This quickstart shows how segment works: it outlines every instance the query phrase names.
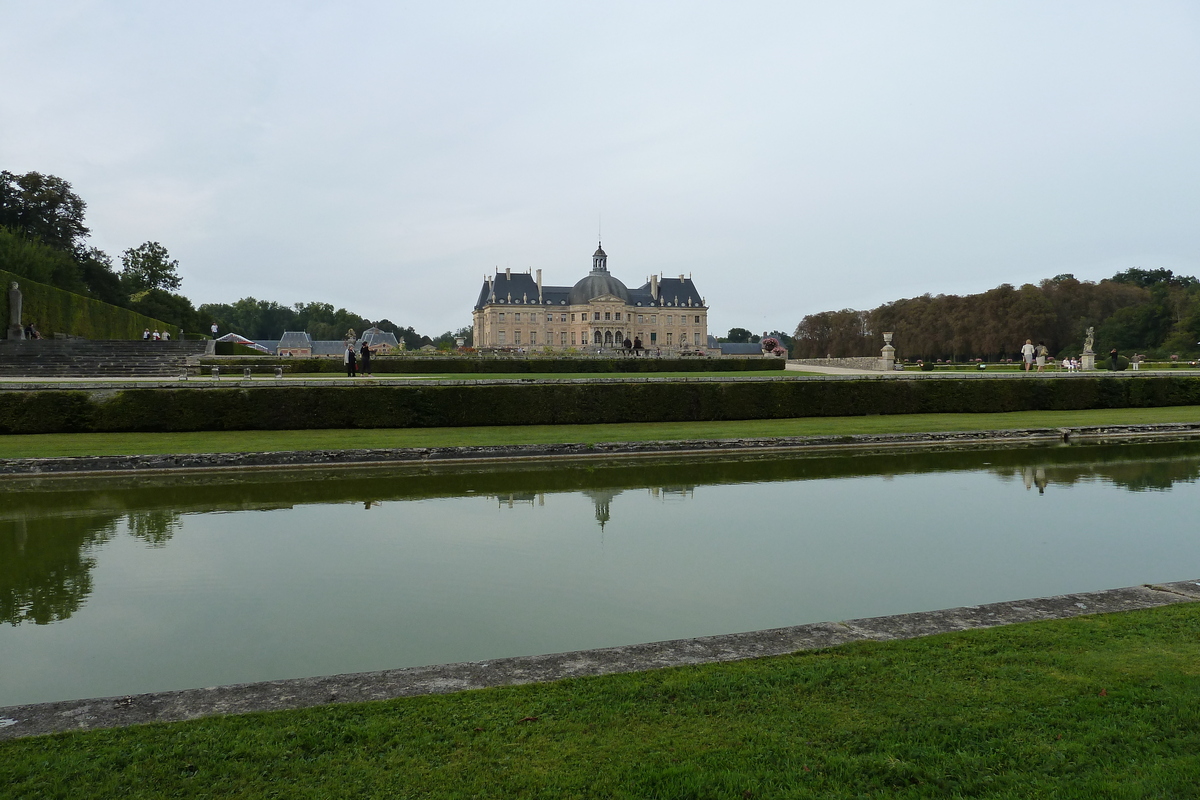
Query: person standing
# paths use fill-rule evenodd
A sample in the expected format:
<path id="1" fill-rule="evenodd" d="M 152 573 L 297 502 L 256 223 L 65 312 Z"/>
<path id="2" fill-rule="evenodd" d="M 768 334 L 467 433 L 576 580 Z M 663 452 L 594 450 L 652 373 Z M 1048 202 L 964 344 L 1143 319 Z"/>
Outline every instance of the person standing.
<path id="1" fill-rule="evenodd" d="M 351 378 L 356 377 L 356 369 L 357 367 L 355 351 L 352 343 L 347 345 L 344 357 L 344 362 L 347 372 L 347 376 Z"/>
<path id="2" fill-rule="evenodd" d="M 215 321 L 211 326 L 210 330 L 213 338 L 217 338 L 218 330 L 218 325 Z"/>
<path id="3" fill-rule="evenodd" d="M 364 341 L 361 347 L 361 358 L 360 373 L 366 377 L 372 377 L 371 372 L 371 351 L 366 341 Z"/>
<path id="4" fill-rule="evenodd" d="M 150 330 L 147 328 L 143 330 L 142 339 L 144 341 L 149 341 L 151 337 Z"/>
<path id="5" fill-rule="evenodd" d="M 1036 349 L 1036 361 L 1037 367 L 1036 371 L 1040 373 L 1044 371 L 1049 353 L 1048 348 L 1040 340 Z"/>
<path id="6" fill-rule="evenodd" d="M 1030 339 L 1027 339 L 1025 344 L 1021 348 L 1021 352 L 1024 365 L 1024 369 L 1027 373 L 1033 364 L 1035 353 L 1035 349 Z"/>

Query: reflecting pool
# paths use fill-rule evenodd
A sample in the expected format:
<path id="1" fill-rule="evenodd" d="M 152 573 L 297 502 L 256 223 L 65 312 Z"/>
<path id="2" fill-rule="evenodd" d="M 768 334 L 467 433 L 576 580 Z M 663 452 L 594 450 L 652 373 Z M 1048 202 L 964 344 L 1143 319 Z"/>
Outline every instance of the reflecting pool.
<path id="1" fill-rule="evenodd" d="M 223 473 L 197 475 L 0 480 L 0 705 L 100 696 L 590 648 L 940 608 L 1200 577 L 1200 538 L 1194 518 L 1199 500 L 1200 442 L 1161 443 L 729 458 L 701 457 L 594 462 Z"/>

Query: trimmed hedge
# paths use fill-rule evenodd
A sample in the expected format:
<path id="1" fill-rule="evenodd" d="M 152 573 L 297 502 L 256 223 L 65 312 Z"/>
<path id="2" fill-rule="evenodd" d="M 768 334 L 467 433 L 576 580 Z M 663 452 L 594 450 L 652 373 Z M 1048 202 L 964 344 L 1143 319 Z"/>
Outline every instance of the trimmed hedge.
<path id="1" fill-rule="evenodd" d="M 371 358 L 372 374 L 457 374 L 468 373 L 491 374 L 710 372 L 776 371 L 785 369 L 786 361 L 780 358 L 675 358 L 671 359 L 638 357 L 606 359 L 538 358 L 525 359 L 456 357 L 445 358 L 380 356 Z M 311 358 L 263 357 L 249 364 L 212 358 L 202 359 L 202 365 L 242 367 L 247 366 L 268 368 L 272 372 L 275 366 L 282 366 L 287 374 L 328 372 L 339 373 L 346 371 L 341 358 Z"/>
<path id="2" fill-rule="evenodd" d="M 754 419 L 881 414 L 983 412 L 1200 405 L 1200 377 L 1176 376 L 1122 378 L 1091 377 L 1076 379 L 785 381 L 607 383 L 597 384 L 546 383 L 411 387 L 367 386 L 132 389 L 106 394 L 67 390 L 4 393 L 0 408 L 0 433 L 250 430 L 564 424 Z"/>
<path id="3" fill-rule="evenodd" d="M 17 282 L 22 293 L 22 324 L 32 323 L 44 337 L 51 338 L 55 332 L 97 340 L 112 339 L 140 339 L 144 329 L 170 330 L 173 337 L 178 338 L 180 332 L 178 327 L 107 303 L 36 282 L 0 269 L 0 281 L 4 285 L 0 296 L 0 336 L 5 336 L 9 322 L 8 291 L 12 282 Z"/>

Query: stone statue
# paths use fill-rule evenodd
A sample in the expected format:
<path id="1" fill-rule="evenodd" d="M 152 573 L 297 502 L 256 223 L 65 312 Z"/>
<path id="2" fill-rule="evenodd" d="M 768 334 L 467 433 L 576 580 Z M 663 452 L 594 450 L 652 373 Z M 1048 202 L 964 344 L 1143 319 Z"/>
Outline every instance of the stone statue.
<path id="1" fill-rule="evenodd" d="M 7 332 L 8 339 L 24 340 L 24 328 L 21 323 L 22 307 L 22 294 L 19 289 L 18 283 L 13 281 L 8 292 L 9 306 L 9 324 Z"/>
<path id="2" fill-rule="evenodd" d="M 1093 346 L 1094 348 L 1094 327 L 1088 327 L 1086 333 L 1084 345 L 1084 353 L 1094 353 Z"/>
<path id="3" fill-rule="evenodd" d="M 354 348 L 357 342 L 357 336 L 353 328 L 347 330 L 347 332 L 344 337 L 344 342 L 348 348 Z"/>

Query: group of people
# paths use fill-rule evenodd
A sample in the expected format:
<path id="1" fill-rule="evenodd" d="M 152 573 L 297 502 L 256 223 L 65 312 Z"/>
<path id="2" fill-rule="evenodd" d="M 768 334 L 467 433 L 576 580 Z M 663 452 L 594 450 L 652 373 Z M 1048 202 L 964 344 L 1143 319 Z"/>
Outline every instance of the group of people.
<path id="1" fill-rule="evenodd" d="M 644 347 L 640 337 L 636 337 L 631 341 L 627 336 L 622 343 L 622 346 L 626 353 L 632 352 L 635 356 L 640 354 Z"/>
<path id="2" fill-rule="evenodd" d="M 167 330 L 160 331 L 156 329 L 152 332 L 148 328 L 143 331 L 142 340 L 147 341 L 151 340 L 156 341 L 169 341 L 171 337 L 169 331 Z"/>
<path id="3" fill-rule="evenodd" d="M 41 339 L 42 337 L 40 333 L 31 321 L 25 325 L 23 330 L 25 339 L 32 340 Z"/>
<path id="4" fill-rule="evenodd" d="M 1039 342 L 1035 347 L 1029 338 L 1021 349 L 1025 372 L 1029 372 L 1036 362 L 1036 372 L 1043 372 L 1050 354 L 1048 349 L 1043 342 Z"/>
<path id="5" fill-rule="evenodd" d="M 367 343 L 364 341 L 359 352 L 357 354 L 353 344 L 348 342 L 343 360 L 347 371 L 347 376 L 352 378 L 357 376 L 372 377 L 371 368 L 371 361 L 372 353 Z"/>

